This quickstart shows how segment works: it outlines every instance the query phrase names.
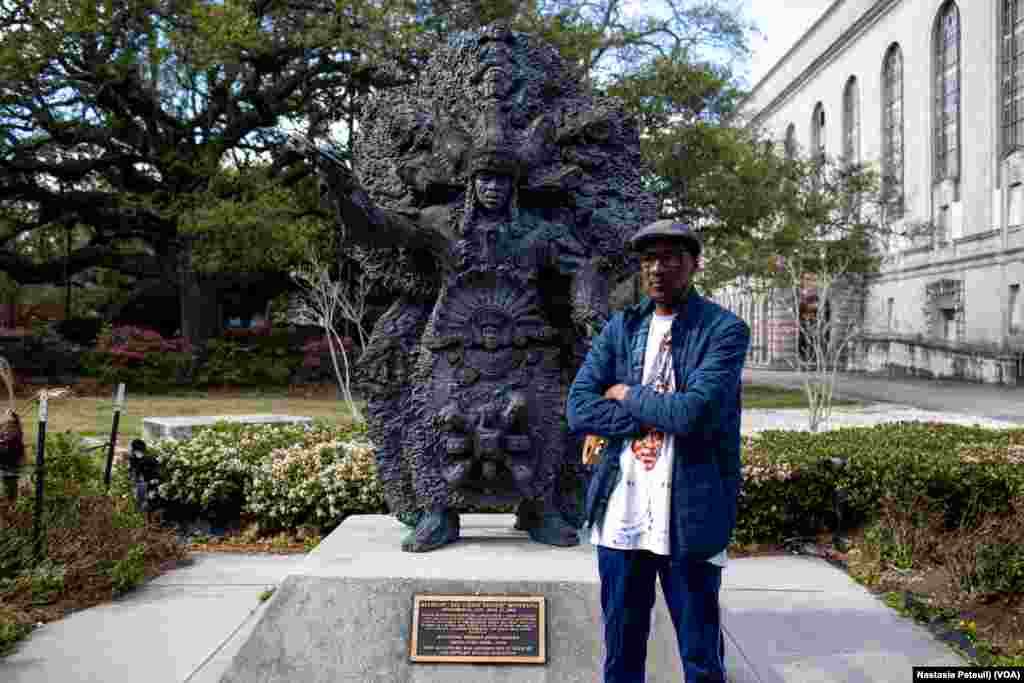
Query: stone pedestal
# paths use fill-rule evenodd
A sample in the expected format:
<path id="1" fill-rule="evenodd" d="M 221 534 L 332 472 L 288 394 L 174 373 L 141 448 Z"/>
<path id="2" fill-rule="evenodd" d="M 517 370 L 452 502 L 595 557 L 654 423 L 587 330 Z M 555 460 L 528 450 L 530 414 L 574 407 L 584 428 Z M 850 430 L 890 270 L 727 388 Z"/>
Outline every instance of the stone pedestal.
<path id="1" fill-rule="evenodd" d="M 367 515 L 349 518 L 311 553 L 299 569 L 285 578 L 222 679 L 222 683 L 556 683 L 599 683 L 603 651 L 599 582 L 593 547 L 557 548 L 529 542 L 525 533 L 514 531 L 512 515 L 462 515 L 462 537 L 457 543 L 426 554 L 402 553 L 399 546 L 405 528 L 391 517 Z M 411 663 L 409 654 L 413 596 L 418 593 L 451 594 L 526 594 L 546 596 L 547 664 L 489 664 Z M 648 683 L 683 681 L 672 624 L 659 594 L 649 651 Z M 739 665 L 726 646 L 731 680 L 747 680 Z"/>
<path id="2" fill-rule="evenodd" d="M 312 417 L 277 414 L 256 414 L 252 415 L 227 415 L 171 417 L 143 417 L 143 435 L 146 440 L 155 441 L 166 438 L 185 439 L 191 437 L 193 430 L 199 427 L 212 426 L 221 422 L 234 423 L 250 425 L 287 425 L 296 424 L 311 425 L 313 421 Z"/>

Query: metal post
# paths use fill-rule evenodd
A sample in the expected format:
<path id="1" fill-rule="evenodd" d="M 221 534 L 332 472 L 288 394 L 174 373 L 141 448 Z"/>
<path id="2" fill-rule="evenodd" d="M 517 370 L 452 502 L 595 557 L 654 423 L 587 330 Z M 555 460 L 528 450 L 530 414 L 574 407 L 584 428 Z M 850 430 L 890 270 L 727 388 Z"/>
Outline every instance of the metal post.
<path id="1" fill-rule="evenodd" d="M 45 391 L 40 395 L 39 416 L 37 438 L 36 465 L 36 498 L 35 502 L 33 536 L 34 557 L 36 562 L 41 562 L 43 556 L 42 517 L 44 498 L 45 459 L 44 455 L 48 406 L 48 397 Z"/>
<path id="2" fill-rule="evenodd" d="M 120 415 L 124 400 L 125 384 L 119 382 L 114 403 L 114 410 L 112 426 L 104 477 L 105 486 L 109 488 L 112 470 L 112 465 L 117 438 Z"/>

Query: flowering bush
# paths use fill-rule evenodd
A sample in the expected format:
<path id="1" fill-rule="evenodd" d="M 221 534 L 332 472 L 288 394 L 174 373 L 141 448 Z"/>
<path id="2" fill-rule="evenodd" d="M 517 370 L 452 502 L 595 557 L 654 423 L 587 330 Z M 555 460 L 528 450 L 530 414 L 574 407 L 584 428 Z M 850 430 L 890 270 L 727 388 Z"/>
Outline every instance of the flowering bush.
<path id="1" fill-rule="evenodd" d="M 269 321 L 264 321 L 247 328 L 228 328 L 224 333 L 225 338 L 246 339 L 270 336 L 273 331 L 273 327 Z"/>
<path id="2" fill-rule="evenodd" d="M 158 492 L 161 499 L 203 512 L 232 507 L 240 510 L 246 488 L 256 467 L 268 458 L 272 450 L 304 440 L 307 435 L 306 429 L 298 425 L 248 426 L 226 423 L 196 430 L 190 438 L 182 440 L 169 439 L 158 442 L 155 446 L 157 459 L 160 465 L 161 479 Z"/>
<path id="3" fill-rule="evenodd" d="M 324 381 L 335 381 L 335 376 L 329 348 L 326 336 L 320 335 L 307 340 L 302 347 L 303 357 L 302 362 L 303 374 L 309 379 Z M 342 338 L 342 343 L 349 363 L 354 365 L 358 355 L 358 349 L 353 338 L 347 336 Z M 339 353 L 338 362 L 340 366 L 344 362 Z M 335 347 L 335 353 L 340 351 Z"/>
<path id="4" fill-rule="evenodd" d="M 95 349 L 85 355 L 82 362 L 83 374 L 99 378 L 102 382 L 112 384 L 123 382 L 136 386 L 144 386 L 150 389 L 176 384 L 191 361 L 191 352 L 187 341 L 184 337 L 165 338 L 156 331 L 134 326 L 124 326 L 112 327 L 105 324 L 98 337 Z"/>
<path id="5" fill-rule="evenodd" d="M 269 460 L 256 468 L 245 509 L 256 516 L 262 529 L 276 530 L 308 524 L 322 528 L 336 526 L 347 514 L 385 511 L 383 492 L 376 476 L 372 444 L 367 441 L 344 441 L 335 440 L 309 444 L 298 444 L 273 451 Z"/>
<path id="6" fill-rule="evenodd" d="M 316 337 L 308 340 L 302 347 L 303 354 L 303 361 L 302 366 L 305 368 L 321 368 L 324 364 L 323 359 L 329 352 L 328 344 L 326 337 Z"/>
<path id="7" fill-rule="evenodd" d="M 343 429 L 319 422 L 307 428 L 301 425 L 268 425 L 260 426 L 225 424 L 199 430 L 188 440 L 165 440 L 154 445 L 162 474 L 157 496 L 165 503 L 214 518 L 229 519 L 244 511 L 253 514 L 263 528 L 278 528 L 289 525 L 314 524 L 322 526 L 339 522 L 344 513 L 382 511 L 382 496 L 373 465 L 372 447 L 365 438 L 365 426 Z"/>
<path id="8" fill-rule="evenodd" d="M 165 338 L 155 331 L 135 326 L 103 327 L 94 350 L 86 354 L 83 360 L 83 374 L 99 378 L 103 383 L 114 384 L 122 381 L 131 386 L 157 390 L 188 383 L 197 387 L 220 385 L 245 386 L 287 385 L 302 362 L 304 351 L 293 345 L 287 332 L 274 332 L 268 324 L 252 328 L 226 331 L 223 338 L 209 340 L 204 361 L 192 376 L 187 371 L 194 360 L 188 342 L 184 337 Z"/>

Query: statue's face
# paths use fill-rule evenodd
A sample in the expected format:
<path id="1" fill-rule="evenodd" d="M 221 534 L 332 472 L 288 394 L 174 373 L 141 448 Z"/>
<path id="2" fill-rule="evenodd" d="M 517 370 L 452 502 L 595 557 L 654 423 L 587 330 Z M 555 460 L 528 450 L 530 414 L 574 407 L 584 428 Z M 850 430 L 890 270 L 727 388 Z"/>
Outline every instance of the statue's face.
<path id="1" fill-rule="evenodd" d="M 510 73 L 503 67 L 497 66 L 488 69 L 485 73 L 481 82 L 481 87 L 482 93 L 485 98 L 491 98 L 504 99 L 510 92 L 512 85 L 512 78 Z"/>
<path id="2" fill-rule="evenodd" d="M 511 193 L 512 180 L 509 176 L 501 175 L 485 171 L 478 174 L 475 179 L 475 189 L 478 200 L 488 211 L 495 211 L 504 208 Z"/>
<path id="3" fill-rule="evenodd" d="M 499 331 L 496 326 L 488 324 L 483 326 L 481 330 L 481 335 L 483 346 L 488 350 L 494 350 L 498 347 L 499 337 Z"/>

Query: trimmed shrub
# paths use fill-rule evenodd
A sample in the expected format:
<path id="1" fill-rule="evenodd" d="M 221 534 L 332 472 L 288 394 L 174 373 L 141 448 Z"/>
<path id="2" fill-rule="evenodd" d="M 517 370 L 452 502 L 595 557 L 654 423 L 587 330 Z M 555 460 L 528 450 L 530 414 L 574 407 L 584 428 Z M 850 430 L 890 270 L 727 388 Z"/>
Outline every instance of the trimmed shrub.
<path id="1" fill-rule="evenodd" d="M 768 431 L 744 440 L 745 480 L 740 500 L 737 540 L 742 543 L 779 541 L 788 536 L 810 533 L 834 526 L 834 491 L 845 491 L 845 527 L 877 519 L 881 500 L 890 500 L 901 506 L 923 506 L 942 515 L 947 528 L 972 527 L 991 514 L 1008 514 L 1024 492 L 1024 430 L 1000 430 L 927 423 L 898 423 L 868 428 L 849 428 L 820 433 Z"/>
<path id="2" fill-rule="evenodd" d="M 289 334 L 272 332 L 269 328 L 257 328 L 253 330 L 230 330 L 223 339 L 213 339 L 208 342 L 206 360 L 196 372 L 193 384 L 197 386 L 229 385 L 234 386 L 263 386 L 286 385 L 295 371 L 301 366 L 303 355 L 300 349 L 292 348 Z"/>

